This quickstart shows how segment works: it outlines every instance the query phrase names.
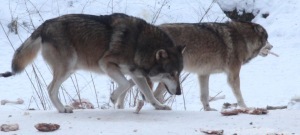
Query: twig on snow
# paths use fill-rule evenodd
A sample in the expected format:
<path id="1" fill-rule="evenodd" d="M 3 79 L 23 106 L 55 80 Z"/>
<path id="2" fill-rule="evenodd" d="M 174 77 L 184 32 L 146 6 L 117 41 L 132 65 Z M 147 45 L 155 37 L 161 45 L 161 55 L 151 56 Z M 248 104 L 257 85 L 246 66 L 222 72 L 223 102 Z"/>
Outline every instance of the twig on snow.
<path id="1" fill-rule="evenodd" d="M 287 109 L 287 106 L 267 106 L 266 109 L 268 110 L 272 110 L 283 109 Z"/>

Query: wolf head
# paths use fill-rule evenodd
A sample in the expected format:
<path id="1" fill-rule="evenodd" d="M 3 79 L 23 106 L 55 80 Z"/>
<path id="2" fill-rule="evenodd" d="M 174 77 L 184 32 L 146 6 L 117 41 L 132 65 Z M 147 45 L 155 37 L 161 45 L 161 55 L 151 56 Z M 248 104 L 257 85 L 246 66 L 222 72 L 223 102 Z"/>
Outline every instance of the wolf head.
<path id="1" fill-rule="evenodd" d="M 165 49 L 160 49 L 156 51 L 155 59 L 156 59 L 157 64 L 150 70 L 149 75 L 150 79 L 153 81 L 163 82 L 164 83 L 167 90 L 171 95 L 181 95 L 180 81 L 179 76 L 183 68 L 182 53 L 183 52 L 185 47 L 183 46 L 177 46 L 177 47 Z"/>
<path id="2" fill-rule="evenodd" d="M 256 33 L 260 38 L 261 45 L 262 45 L 264 46 L 260 49 L 259 54 L 259 55 L 264 57 L 268 55 L 268 52 L 274 47 L 268 42 L 267 38 L 268 40 L 268 34 L 266 30 L 260 25 L 258 24 L 254 24 L 253 28 Z"/>
<path id="3" fill-rule="evenodd" d="M 258 55 L 263 56 L 263 57 L 267 56 L 269 51 L 271 50 L 273 46 L 268 42 L 268 34 L 266 30 L 260 25 L 255 23 L 247 22 L 236 22 L 234 21 L 229 23 L 229 25 L 233 27 L 242 35 L 244 35 L 243 39 L 246 44 L 247 48 L 251 55 L 247 59 L 245 62 L 246 63 L 253 58 Z"/>
<path id="4" fill-rule="evenodd" d="M 146 76 L 150 78 L 153 81 L 163 82 L 170 94 L 175 95 L 181 95 L 181 87 L 179 77 L 180 73 L 183 68 L 183 63 L 182 52 L 185 47 L 181 46 L 176 46 L 173 41 L 164 31 L 157 27 L 152 25 L 139 25 L 139 28 L 141 31 L 138 36 L 137 44 L 135 54 L 135 64 L 142 68 Z"/>

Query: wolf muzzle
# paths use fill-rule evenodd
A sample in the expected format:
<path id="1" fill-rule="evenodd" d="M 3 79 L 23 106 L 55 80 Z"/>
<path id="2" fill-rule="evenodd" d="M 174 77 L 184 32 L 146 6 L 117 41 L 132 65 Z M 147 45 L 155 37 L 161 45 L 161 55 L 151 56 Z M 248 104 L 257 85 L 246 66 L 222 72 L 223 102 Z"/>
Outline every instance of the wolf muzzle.
<path id="1" fill-rule="evenodd" d="M 177 85 L 176 91 L 175 95 L 181 95 L 181 90 L 180 85 Z M 166 84 L 164 84 L 165 87 L 169 94 L 174 95 L 174 93 L 170 92 L 170 91 Z"/>
<path id="2" fill-rule="evenodd" d="M 176 90 L 176 95 L 181 95 L 181 89 L 179 84 Z"/>

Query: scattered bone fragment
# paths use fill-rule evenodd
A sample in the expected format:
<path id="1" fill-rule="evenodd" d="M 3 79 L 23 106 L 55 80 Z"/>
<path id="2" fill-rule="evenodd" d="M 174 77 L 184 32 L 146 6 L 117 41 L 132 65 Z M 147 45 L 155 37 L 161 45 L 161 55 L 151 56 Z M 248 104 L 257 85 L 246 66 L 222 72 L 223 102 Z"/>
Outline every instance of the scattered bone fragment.
<path id="1" fill-rule="evenodd" d="M 24 102 L 24 100 L 20 98 L 19 97 L 16 101 L 12 101 L 4 99 L 5 100 L 1 100 L 1 105 L 4 105 L 8 103 L 19 104 L 23 104 Z"/>
<path id="2" fill-rule="evenodd" d="M 2 131 L 6 132 L 19 130 L 19 125 L 17 124 L 2 124 L 1 127 L 1 131 Z"/>
<path id="3" fill-rule="evenodd" d="M 208 130 L 200 129 L 200 131 L 206 134 L 211 135 L 223 135 L 224 131 L 225 130 Z"/>
<path id="4" fill-rule="evenodd" d="M 80 99 L 82 100 L 77 99 L 73 99 L 73 101 L 70 106 L 75 109 L 94 109 L 94 105 L 87 99 Z"/>
<path id="5" fill-rule="evenodd" d="M 242 113 L 246 114 L 259 115 L 263 115 L 268 113 L 268 109 L 266 108 L 248 108 L 240 109 L 242 108 L 237 108 L 237 104 L 224 103 L 222 109 L 221 114 L 225 116 L 238 115 L 236 114 Z"/>

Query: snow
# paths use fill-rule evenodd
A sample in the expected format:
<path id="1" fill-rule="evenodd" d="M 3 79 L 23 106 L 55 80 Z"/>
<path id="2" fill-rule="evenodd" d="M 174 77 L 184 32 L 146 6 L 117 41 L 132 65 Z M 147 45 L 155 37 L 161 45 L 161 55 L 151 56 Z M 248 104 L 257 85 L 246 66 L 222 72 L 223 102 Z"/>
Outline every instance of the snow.
<path id="1" fill-rule="evenodd" d="M 216 0 L 217 2 L 224 11 L 231 11 L 237 9 L 238 13 L 241 14 L 242 14 L 244 10 L 247 13 L 253 13 L 255 16 L 258 13 L 268 13 L 265 11 L 266 7 L 271 5 L 270 2 L 269 2 L 265 0 L 258 1 L 252 0 Z"/>
<path id="2" fill-rule="evenodd" d="M 21 105 L 9 104 L 0 106 L 0 124 L 6 124 L 19 123 L 20 130 L 6 133 L 0 131 L 0 134 L 38 134 L 33 125 L 41 122 L 61 124 L 60 130 L 48 134 L 181 134 L 201 134 L 199 129 L 223 129 L 226 135 L 235 133 L 244 135 L 281 133 L 286 134 L 300 134 L 299 124 L 300 116 L 300 103 L 292 99 L 300 96 L 300 76 L 296 73 L 300 72 L 300 28 L 299 24 L 300 14 L 300 1 L 294 0 L 283 1 L 279 0 L 268 1 L 260 0 L 253 5 L 261 11 L 253 21 L 265 27 L 269 34 L 269 42 L 275 47 L 271 50 L 280 55 L 279 57 L 269 56 L 264 58 L 259 56 L 243 67 L 240 74 L 242 94 L 247 105 L 251 107 L 259 107 L 289 105 L 289 109 L 283 110 L 270 111 L 267 115 L 254 115 L 240 114 L 236 116 L 223 116 L 218 112 L 208 112 L 200 111 L 202 107 L 199 98 L 199 88 L 196 76 L 192 74 L 183 84 L 184 96 L 177 96 L 174 101 L 166 103 L 172 107 L 173 111 L 155 111 L 150 104 L 146 104 L 139 114 L 135 114 L 130 97 L 127 98 L 126 108 L 122 110 L 115 109 L 109 101 L 109 95 L 112 85 L 110 79 L 104 76 L 81 71 L 63 84 L 68 93 L 60 92 L 63 104 L 69 104 L 71 98 L 77 99 L 76 90 L 80 91 L 81 97 L 88 99 L 98 108 L 105 108 L 107 109 L 77 110 L 71 114 L 60 114 L 50 105 L 45 86 L 51 81 L 51 72 L 40 56 L 34 61 L 44 78 L 39 86 L 34 76 L 32 67 L 28 66 L 26 70 L 28 74 L 24 73 L 10 78 L 0 78 L 0 99 L 16 100 L 18 98 L 24 99 L 25 103 Z M 4 0 L 0 6 L 0 21 L 4 28 L 4 32 L 0 27 L 0 72 L 10 71 L 10 63 L 14 51 L 9 42 L 16 48 L 29 36 L 33 29 L 44 21 L 51 18 L 68 13 L 107 14 L 114 12 L 120 12 L 139 17 L 155 24 L 178 22 L 205 22 L 224 21 L 228 20 L 223 13 L 217 3 L 213 3 L 209 12 L 205 15 L 205 11 L 211 5 L 212 1 L 188 0 L 184 1 L 178 0 L 158 0 L 154 1 L 142 0 L 117 0 L 111 1 L 89 0 L 42 1 L 36 0 L 29 1 L 25 0 Z M 228 85 L 224 74 L 211 75 L 210 82 L 210 95 L 213 96 L 220 92 L 226 99 L 211 102 L 211 106 L 219 110 L 224 102 L 232 103 L 236 101 Z M 19 25 L 19 36 L 8 32 L 7 26 L 13 19 L 17 18 Z M 46 111 L 41 105 L 39 97 L 44 98 Z M 264 13 L 271 14 L 265 19 L 260 16 Z M 224 3 L 228 5 L 221 8 L 230 8 L 231 3 Z M 28 108 L 35 108 L 37 111 L 29 111 Z M 165 4 L 160 12 L 158 12 L 161 5 Z M 235 0 L 231 2 L 246 2 L 239 0 Z M 43 88 L 37 92 L 34 88 Z M 157 20 L 152 18 L 159 14 Z M 75 86 L 73 82 L 79 82 Z M 7 33 L 10 41 L 6 38 Z M 95 84 L 95 91 L 92 78 Z M 32 78 L 32 83 L 28 78 Z"/>
<path id="3" fill-rule="evenodd" d="M 5 123 L 18 123 L 20 127 L 19 131 L 5 133 L 9 134 L 13 133 L 18 134 L 37 134 L 37 132 L 33 125 L 43 122 L 54 123 L 60 124 L 60 129 L 50 134 L 102 134 L 106 135 L 123 134 L 127 134 L 150 135 L 154 134 L 197 135 L 201 134 L 199 129 L 214 130 L 218 130 L 223 129 L 225 134 L 231 135 L 235 133 L 244 135 L 248 134 L 255 135 L 265 134 L 280 133 L 290 135 L 294 133 L 299 133 L 297 126 L 299 126 L 300 115 L 294 115 L 300 112 L 294 110 L 292 111 L 281 110 L 277 111 L 272 111 L 269 115 L 261 116 L 241 114 L 237 116 L 222 116 L 219 112 L 179 111 L 158 111 L 145 109 L 141 114 L 134 114 L 132 109 L 127 109 L 123 110 L 78 110 L 71 114 L 60 114 L 55 111 L 15 111 L 13 112 L 4 110 L 2 117 L 5 117 Z M 291 127 L 295 127 L 292 130 Z M 5 134 L 3 131 L 1 134 Z"/>

